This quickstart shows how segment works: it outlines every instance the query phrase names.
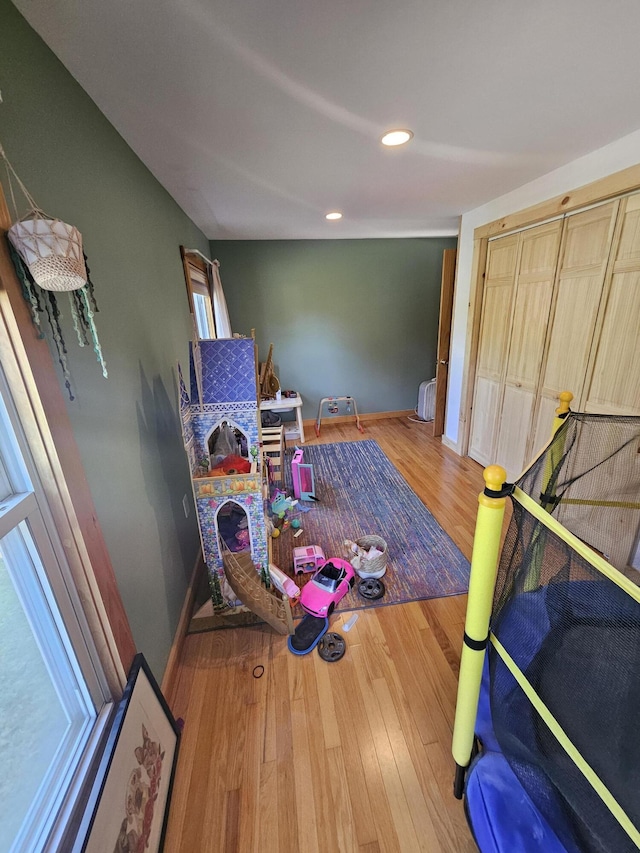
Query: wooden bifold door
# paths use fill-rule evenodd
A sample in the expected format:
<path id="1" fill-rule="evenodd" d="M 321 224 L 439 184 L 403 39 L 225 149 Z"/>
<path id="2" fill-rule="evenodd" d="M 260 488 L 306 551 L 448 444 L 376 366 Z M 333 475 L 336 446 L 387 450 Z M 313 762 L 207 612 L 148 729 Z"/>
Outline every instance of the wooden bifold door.
<path id="1" fill-rule="evenodd" d="M 487 253 L 468 455 L 485 465 L 496 462 L 504 466 L 510 479 L 515 479 L 548 439 L 559 392 L 569 390 L 574 394 L 573 409 L 579 411 L 640 415 L 640 194 L 635 194 L 489 241 Z"/>

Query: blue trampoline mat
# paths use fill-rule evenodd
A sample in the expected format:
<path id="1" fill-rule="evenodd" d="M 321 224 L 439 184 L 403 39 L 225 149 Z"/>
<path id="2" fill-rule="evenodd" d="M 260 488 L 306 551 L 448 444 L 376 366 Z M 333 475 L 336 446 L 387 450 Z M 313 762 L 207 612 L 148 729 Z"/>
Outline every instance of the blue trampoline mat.
<path id="1" fill-rule="evenodd" d="M 490 704 L 490 686 L 488 656 L 484 667 L 475 733 L 482 745 L 482 752 L 473 761 L 467 774 L 465 790 L 465 806 L 469 823 L 481 853 L 581 853 L 577 846 L 566 847 L 537 809 L 501 751 L 494 729 Z M 501 612 L 495 628 L 503 643 L 511 652 L 523 671 L 538 652 L 547 632 L 551 630 L 548 614 L 561 613 L 569 600 L 574 618 L 591 619 L 610 619 L 615 623 L 638 618 L 637 605 L 625 595 L 614 590 L 608 598 L 608 610 L 602 613 L 598 607 L 598 599 L 594 595 L 594 581 L 576 581 L 566 584 L 555 584 L 533 592 L 517 596 Z M 550 819 L 561 828 L 566 820 L 554 787 L 538 768 L 528 765 L 527 773 L 539 777 L 539 784 L 546 793 Z"/>
<path id="2" fill-rule="evenodd" d="M 482 853 L 580 853 L 576 848 L 567 849 L 559 840 L 549 825 L 539 813 L 501 753 L 483 752 L 472 764 L 467 776 L 465 794 L 467 815 L 477 844 Z"/>

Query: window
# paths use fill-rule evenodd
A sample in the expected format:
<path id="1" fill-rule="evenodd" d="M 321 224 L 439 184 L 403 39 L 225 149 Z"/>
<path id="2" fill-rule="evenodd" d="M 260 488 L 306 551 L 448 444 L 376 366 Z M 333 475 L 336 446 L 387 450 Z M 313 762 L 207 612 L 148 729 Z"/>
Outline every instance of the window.
<path id="1" fill-rule="evenodd" d="M 199 339 L 215 339 L 215 333 L 212 315 L 210 298 L 206 295 L 200 292 L 194 291 L 193 295 L 196 326 Z"/>
<path id="2" fill-rule="evenodd" d="M 226 301 L 219 272 L 219 262 L 210 260 L 197 250 L 185 249 L 182 245 L 180 248 L 184 271 L 190 310 L 194 323 L 194 331 L 197 339 L 229 338 L 233 337 Z"/>
<path id="3" fill-rule="evenodd" d="M 205 261 L 194 253 L 181 247 L 181 252 L 191 313 L 194 319 L 195 330 L 199 339 L 216 339 L 216 331 L 213 313 L 208 267 Z"/>
<path id="4" fill-rule="evenodd" d="M 70 794 L 79 783 L 79 769 L 109 709 L 109 694 L 69 571 L 25 437 L 16 413 L 4 371 L 0 369 L 0 570 L 0 814 L 0 851 L 38 851 L 58 848 L 50 840 L 62 831 L 73 804 Z"/>

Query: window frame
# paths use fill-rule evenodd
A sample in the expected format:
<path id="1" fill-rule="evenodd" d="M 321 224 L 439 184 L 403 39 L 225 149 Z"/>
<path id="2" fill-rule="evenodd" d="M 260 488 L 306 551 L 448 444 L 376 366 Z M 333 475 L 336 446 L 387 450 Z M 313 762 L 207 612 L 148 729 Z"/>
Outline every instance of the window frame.
<path id="1" fill-rule="evenodd" d="M 70 722 L 43 777 L 37 780 L 38 787 L 12 845 L 15 850 L 56 850 L 50 840 L 65 832 L 75 806 L 69 791 L 80 788 L 83 780 L 79 775 L 88 760 L 92 760 L 97 744 L 94 734 L 96 727 L 101 728 L 113 705 L 113 698 L 106 679 L 102 673 L 98 654 L 77 593 L 14 402 L 14 395 L 5 376 L 4 366 L 0 364 L 0 455 L 12 493 L 0 503 L 0 533 L 5 567 L 59 697 L 61 707 Z"/>
<path id="2" fill-rule="evenodd" d="M 91 689 L 97 714 L 77 766 L 68 773 L 66 792 L 61 792 L 47 829 L 48 836 L 41 835 L 42 849 L 53 852 L 70 846 L 77 830 L 77 821 L 95 773 L 97 757 L 113 704 L 122 694 L 136 649 L 85 474 L 56 369 L 46 340 L 40 337 L 23 296 L 8 252 L 6 232 L 12 223 L 0 185 L 0 363 L 9 393 L 7 403 L 20 427 L 17 437 L 29 449 L 27 470 L 38 493 L 39 513 L 47 543 L 64 572 L 57 581 L 67 592 L 88 649 L 97 655 L 91 666 L 102 672 Z M 1 471 L 0 485 L 7 485 L 17 471 Z M 19 513 L 19 497 L 12 509 Z"/>
<path id="3" fill-rule="evenodd" d="M 71 572 L 73 583 L 80 597 L 113 697 L 120 696 L 127 681 L 127 674 L 137 651 L 85 473 L 56 368 L 47 341 L 40 336 L 34 324 L 9 255 L 6 233 L 12 222 L 3 192 L 0 185 L 0 361 L 4 365 L 7 382 L 14 393 L 14 404 L 34 461 L 43 490 Z"/>
<path id="4" fill-rule="evenodd" d="M 9 424 L 15 435 L 16 449 L 12 449 L 3 430 L 0 442 L 0 460 L 11 463 L 5 467 L 15 472 L 14 491 L 11 497 L 0 503 L 12 506 L 0 516 L 0 539 L 22 521 L 26 522 L 43 563 L 49 585 L 61 617 L 66 625 L 76 623 L 79 634 L 69 634 L 74 651 L 85 677 L 90 696 L 97 710 L 113 696 L 106 679 L 102 673 L 98 654 L 53 518 L 13 400 L 13 394 L 0 363 L 0 396 L 6 408 Z M 0 425 L 4 420 L 4 412 L 0 404 Z"/>
<path id="5" fill-rule="evenodd" d="M 194 326 L 194 333 L 199 340 L 210 339 L 216 339 L 217 335 L 216 325 L 214 317 L 210 271 L 206 262 L 193 252 L 189 252 L 184 246 L 180 246 L 180 250 L 183 266 L 189 306 Z M 196 305 L 196 297 L 203 299 L 204 317 L 202 312 Z M 207 338 L 201 334 L 204 320 L 209 328 L 205 330 L 211 333 Z"/>

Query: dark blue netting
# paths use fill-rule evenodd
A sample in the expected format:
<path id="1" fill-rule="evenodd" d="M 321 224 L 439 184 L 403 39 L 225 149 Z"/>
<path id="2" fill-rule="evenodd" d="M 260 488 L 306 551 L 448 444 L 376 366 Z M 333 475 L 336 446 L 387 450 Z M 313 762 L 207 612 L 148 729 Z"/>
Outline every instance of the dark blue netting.
<path id="1" fill-rule="evenodd" d="M 502 551 L 492 617 L 492 630 L 571 741 L 609 791 L 636 828 L 640 826 L 640 603 L 602 574 L 514 501 L 512 518 Z M 466 790 L 468 817 L 482 851 L 517 850 L 521 853 L 543 849 L 603 853 L 625 853 L 638 849 L 536 711 L 494 648 L 489 648 L 490 678 L 484 680 L 477 733 L 485 748 L 469 773 Z M 640 419 L 571 415 L 552 447 L 521 479 L 519 486 L 596 550 L 616 553 L 616 563 L 632 577 L 640 514 L 634 505 L 640 501 Z M 525 832 L 516 844 L 514 833 Z M 526 841 L 526 825 L 533 833 Z"/>
<path id="2" fill-rule="evenodd" d="M 605 557 L 610 564 L 625 572 L 629 563 L 629 557 L 637 547 L 640 522 L 640 417 L 628 417 L 570 413 L 549 447 L 522 476 L 517 484 L 522 490 L 550 512 L 564 527 Z"/>

